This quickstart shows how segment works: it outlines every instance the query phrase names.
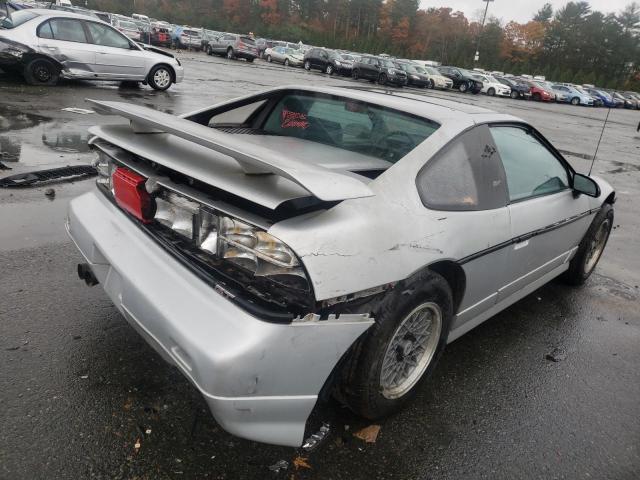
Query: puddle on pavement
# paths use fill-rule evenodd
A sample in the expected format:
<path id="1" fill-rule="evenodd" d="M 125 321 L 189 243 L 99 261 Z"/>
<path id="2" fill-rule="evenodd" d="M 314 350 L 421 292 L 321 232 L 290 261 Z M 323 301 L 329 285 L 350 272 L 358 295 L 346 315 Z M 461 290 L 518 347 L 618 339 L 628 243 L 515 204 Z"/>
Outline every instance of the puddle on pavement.
<path id="1" fill-rule="evenodd" d="M 604 172 L 610 174 L 614 174 L 630 172 L 635 172 L 640 171 L 640 165 L 636 165 L 628 163 L 616 161 L 609 161 L 615 168 Z"/>
<path id="2" fill-rule="evenodd" d="M 87 130 L 94 122 L 90 119 L 86 119 L 86 125 L 78 125 L 76 121 L 71 125 L 66 120 L 56 120 L 40 115 L 21 112 L 5 106 L 0 106 L 0 160 L 6 169 L 2 169 L 0 175 L 4 176 L 40 168 L 58 167 L 69 164 L 86 163 L 90 157 L 88 144 L 89 134 Z"/>

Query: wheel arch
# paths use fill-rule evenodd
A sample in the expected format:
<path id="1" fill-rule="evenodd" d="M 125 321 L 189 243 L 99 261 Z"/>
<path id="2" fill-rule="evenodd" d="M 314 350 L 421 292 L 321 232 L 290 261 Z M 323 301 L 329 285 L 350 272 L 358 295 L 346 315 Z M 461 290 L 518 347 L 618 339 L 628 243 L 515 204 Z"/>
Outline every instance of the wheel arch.
<path id="1" fill-rule="evenodd" d="M 58 60 L 54 57 L 40 52 L 29 52 L 24 54 L 22 62 L 23 68 L 25 68 L 32 61 L 36 59 L 44 59 L 49 61 L 53 63 L 58 69 L 58 74 L 64 70 L 64 65 Z"/>
<path id="2" fill-rule="evenodd" d="M 169 71 L 171 75 L 171 79 L 173 84 L 177 83 L 176 82 L 176 74 L 175 70 L 170 64 L 162 62 L 155 64 L 151 67 L 151 68 L 147 74 L 147 78 L 155 68 L 162 66 L 168 68 Z"/>

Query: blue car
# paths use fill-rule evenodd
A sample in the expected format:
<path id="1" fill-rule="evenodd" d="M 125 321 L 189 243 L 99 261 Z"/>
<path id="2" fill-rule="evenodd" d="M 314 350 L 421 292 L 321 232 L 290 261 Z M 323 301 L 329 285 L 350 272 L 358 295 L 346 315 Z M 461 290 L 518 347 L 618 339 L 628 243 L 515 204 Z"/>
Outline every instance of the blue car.
<path id="1" fill-rule="evenodd" d="M 557 100 L 563 102 L 570 103 L 573 105 L 579 105 L 594 106 L 594 100 L 592 96 L 588 94 L 582 92 L 578 90 L 572 86 L 566 85 L 556 84 L 552 86 L 553 90 L 557 93 Z"/>
<path id="2" fill-rule="evenodd" d="M 594 97 L 599 99 L 603 104 L 606 107 L 612 108 L 616 108 L 620 106 L 622 102 L 616 102 L 610 94 L 604 91 L 595 89 L 587 89 L 588 93 Z"/>

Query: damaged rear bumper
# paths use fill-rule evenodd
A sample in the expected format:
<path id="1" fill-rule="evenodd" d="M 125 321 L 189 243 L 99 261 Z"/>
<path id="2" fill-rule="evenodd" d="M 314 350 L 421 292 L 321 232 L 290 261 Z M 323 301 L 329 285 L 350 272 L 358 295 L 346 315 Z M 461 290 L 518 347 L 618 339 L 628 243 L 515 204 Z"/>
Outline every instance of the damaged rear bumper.
<path id="1" fill-rule="evenodd" d="M 243 438 L 281 445 L 298 446 L 302 443 L 307 419 L 315 404 L 319 393 L 336 364 L 357 338 L 370 327 L 374 320 L 365 315 L 347 315 L 321 320 L 311 315 L 290 324 L 269 323 L 252 316 L 216 292 L 165 251 L 97 190 L 71 201 L 67 226 L 69 233 L 111 300 L 131 325 L 167 360 L 178 367 L 205 398 L 217 422 L 227 431 Z"/>

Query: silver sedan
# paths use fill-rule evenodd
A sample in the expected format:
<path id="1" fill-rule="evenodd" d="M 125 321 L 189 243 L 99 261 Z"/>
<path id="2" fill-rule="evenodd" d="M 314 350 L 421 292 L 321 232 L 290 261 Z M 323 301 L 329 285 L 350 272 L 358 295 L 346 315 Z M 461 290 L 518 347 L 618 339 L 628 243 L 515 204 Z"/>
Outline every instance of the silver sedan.
<path id="1" fill-rule="evenodd" d="M 15 70 L 23 74 L 28 83 L 35 85 L 55 85 L 60 78 L 125 81 L 133 81 L 145 83 L 157 90 L 166 90 L 174 83 L 182 82 L 184 74 L 183 67 L 173 55 L 152 47 L 139 45 L 110 25 L 91 17 L 57 10 L 27 9 L 15 12 L 0 21 L 0 68 Z"/>

